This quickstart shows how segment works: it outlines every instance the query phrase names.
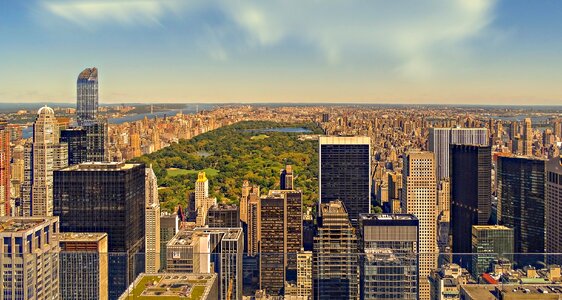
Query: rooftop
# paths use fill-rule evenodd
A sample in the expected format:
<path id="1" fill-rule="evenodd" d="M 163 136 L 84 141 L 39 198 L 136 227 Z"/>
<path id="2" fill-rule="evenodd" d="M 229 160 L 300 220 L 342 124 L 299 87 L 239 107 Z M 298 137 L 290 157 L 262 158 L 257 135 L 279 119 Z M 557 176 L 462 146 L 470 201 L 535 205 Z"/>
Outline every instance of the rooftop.
<path id="1" fill-rule="evenodd" d="M 460 288 L 473 299 L 491 300 L 502 299 L 507 296 L 515 296 L 518 294 L 523 297 L 531 297 L 527 295 L 556 294 L 554 295 L 562 296 L 562 285 L 554 284 L 537 285 L 531 284 L 520 285 L 518 284 L 507 284 L 499 285 L 489 284 L 487 285 L 473 284 L 463 285 Z M 497 297 L 496 295 L 501 293 L 502 297 Z M 517 299 L 526 299 L 518 297 Z M 552 296 L 547 299 L 552 299 Z"/>
<path id="2" fill-rule="evenodd" d="M 80 79 L 85 80 L 83 79 L 90 80 L 96 80 L 97 82 L 98 72 L 97 68 L 93 67 L 95 68 L 88 68 L 84 69 L 79 75 L 78 77 L 79 81 Z"/>
<path id="3" fill-rule="evenodd" d="M 217 274 L 172 273 L 146 274 L 142 273 L 137 278 L 125 292 L 121 296 L 118 300 L 124 300 L 133 299 L 137 300 L 150 299 L 154 300 L 161 299 L 165 300 L 177 299 L 202 300 L 211 298 L 211 289 L 216 286 Z"/>
<path id="4" fill-rule="evenodd" d="M 363 144 L 370 145 L 370 139 L 369 137 L 361 136 L 320 136 L 319 138 L 319 142 L 321 145 L 326 144 L 356 144 L 360 145 Z"/>
<path id="5" fill-rule="evenodd" d="M 89 233 L 79 232 L 81 233 L 73 232 L 65 232 L 63 233 L 58 233 L 56 236 L 59 241 L 98 241 L 104 238 L 105 237 L 107 237 L 107 233 Z"/>
<path id="6" fill-rule="evenodd" d="M 76 165 L 73 165 L 62 169 L 59 171 L 104 171 L 115 170 L 115 171 L 132 169 L 137 166 L 139 166 L 142 164 L 135 164 L 120 162 L 87 162 Z"/>
<path id="7" fill-rule="evenodd" d="M 48 222 L 53 219 L 58 219 L 58 217 L 0 217 L 0 232 L 13 233 L 20 232 L 24 232 L 37 226 Z"/>
<path id="8" fill-rule="evenodd" d="M 505 226 L 499 225 L 473 225 L 473 229 L 478 230 L 514 230 Z"/>
<path id="9" fill-rule="evenodd" d="M 412 214 L 360 214 L 359 218 L 363 220 L 377 220 L 381 221 L 390 220 L 417 220 L 417 218 Z"/>

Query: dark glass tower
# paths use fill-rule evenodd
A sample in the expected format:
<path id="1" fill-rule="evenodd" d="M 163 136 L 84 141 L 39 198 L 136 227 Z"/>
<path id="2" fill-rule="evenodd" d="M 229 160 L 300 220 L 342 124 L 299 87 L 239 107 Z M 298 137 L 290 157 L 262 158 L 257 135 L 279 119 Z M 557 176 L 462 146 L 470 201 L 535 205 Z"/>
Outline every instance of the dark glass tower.
<path id="1" fill-rule="evenodd" d="M 546 160 L 538 158 L 526 157 L 503 157 L 499 156 L 497 165 L 498 222 L 514 230 L 514 252 L 524 254 L 515 256 L 515 261 L 521 266 L 535 264 L 539 261 L 544 261 L 544 255 L 528 255 L 532 253 L 545 253 L 545 190 Z"/>
<path id="2" fill-rule="evenodd" d="M 261 198 L 261 228 L 260 226 L 261 238 L 259 243 L 260 273 L 260 289 L 265 290 L 268 294 L 276 296 L 280 294 L 284 286 L 285 278 L 284 240 L 284 196 L 279 194 L 265 196 Z"/>
<path id="3" fill-rule="evenodd" d="M 87 154 L 88 148 L 86 130 L 79 128 L 69 128 L 61 131 L 60 139 L 62 143 L 67 143 L 68 147 L 68 165 L 73 165 L 82 163 L 87 161 Z"/>
<path id="4" fill-rule="evenodd" d="M 451 207 L 452 215 L 451 223 L 453 239 L 453 253 L 464 254 L 468 254 L 472 252 L 472 247 L 471 242 L 473 225 L 487 225 L 491 214 L 491 146 L 461 145 L 451 145 L 450 150 Z M 467 268 L 471 258 L 467 255 L 458 255 L 454 257 L 455 263 Z"/>
<path id="5" fill-rule="evenodd" d="M 334 200 L 340 200 L 344 203 L 352 223 L 356 225 L 360 213 L 370 213 L 371 195 L 370 149 L 370 139 L 367 137 L 331 137 L 320 137 L 319 144 L 319 177 L 320 199 L 319 203 L 327 203 Z"/>
<path id="6" fill-rule="evenodd" d="M 221 204 L 217 204 L 210 207 L 207 213 L 207 225 L 211 228 L 236 228 L 241 227 L 240 217 L 239 210 L 238 206 L 234 205 Z"/>
<path id="7" fill-rule="evenodd" d="M 141 255 L 143 250 L 145 230 L 145 166 L 141 164 L 109 163 L 84 163 L 55 171 L 54 176 L 54 214 L 60 218 L 60 227 L 62 232 L 104 232 L 108 234 L 109 268 L 109 299 L 117 299 L 143 269 L 141 262 L 145 260 Z"/>
<path id="8" fill-rule="evenodd" d="M 77 81 L 77 117 L 79 125 L 84 125 L 97 119 L 98 103 L 98 72 L 97 68 L 87 68 L 79 74 Z"/>
<path id="9" fill-rule="evenodd" d="M 106 120 L 97 119 L 99 120 L 90 121 L 88 124 L 83 125 L 84 130 L 86 131 L 87 137 L 87 162 L 106 162 L 108 157 L 107 149 L 108 141 L 108 125 Z"/>

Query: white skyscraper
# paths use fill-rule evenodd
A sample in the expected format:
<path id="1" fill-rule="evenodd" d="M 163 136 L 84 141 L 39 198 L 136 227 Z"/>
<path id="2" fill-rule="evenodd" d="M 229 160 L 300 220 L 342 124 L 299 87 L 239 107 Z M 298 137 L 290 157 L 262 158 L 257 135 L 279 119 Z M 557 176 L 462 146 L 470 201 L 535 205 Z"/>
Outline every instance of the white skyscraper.
<path id="1" fill-rule="evenodd" d="M 146 182 L 145 187 L 146 191 L 145 194 L 146 198 L 145 219 L 146 217 L 145 226 L 145 267 L 147 273 L 155 273 L 159 272 L 161 263 L 160 258 L 160 206 L 158 196 L 158 190 L 157 179 L 151 167 L 145 169 Z"/>
<path id="2" fill-rule="evenodd" d="M 445 178 L 449 178 L 449 149 L 451 144 L 480 145 L 488 146 L 489 143 L 488 136 L 488 128 L 430 128 L 428 142 L 428 150 L 435 154 L 436 166 L 436 179 L 441 180 Z"/>
<path id="3" fill-rule="evenodd" d="M 215 198 L 209 198 L 209 182 L 206 176 L 205 172 L 199 172 L 197 180 L 195 184 L 195 207 L 197 212 L 196 223 L 197 226 L 204 226 L 206 223 L 207 213 L 209 208 L 217 203 Z"/>
<path id="4" fill-rule="evenodd" d="M 403 191 L 401 195 L 401 206 L 402 212 L 415 215 L 419 221 L 419 300 L 429 300 L 430 296 L 430 288 L 428 278 L 432 270 L 437 267 L 437 214 L 438 214 L 435 169 L 435 160 L 433 152 L 411 152 L 404 158 L 403 179 Z"/>
<path id="5" fill-rule="evenodd" d="M 53 171 L 66 167 L 68 163 L 68 149 L 65 143 L 61 144 L 59 141 L 60 134 L 58 124 L 53 109 L 46 106 L 38 110 L 38 116 L 34 124 L 33 131 L 33 140 L 30 151 L 30 157 L 26 161 L 27 164 L 26 169 L 30 170 L 30 181 L 25 184 L 31 187 L 29 195 L 23 195 L 24 201 L 22 214 L 25 216 L 53 216 Z"/>

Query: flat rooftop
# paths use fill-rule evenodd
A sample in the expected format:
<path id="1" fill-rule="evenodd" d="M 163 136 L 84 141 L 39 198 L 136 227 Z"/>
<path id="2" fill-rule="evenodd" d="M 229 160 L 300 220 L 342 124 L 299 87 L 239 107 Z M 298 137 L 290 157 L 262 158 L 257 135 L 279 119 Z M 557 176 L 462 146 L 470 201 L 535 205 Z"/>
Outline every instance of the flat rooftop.
<path id="1" fill-rule="evenodd" d="M 366 220 L 376 220 L 380 221 L 393 220 L 417 220 L 417 218 L 412 214 L 360 214 L 359 219 Z"/>
<path id="2" fill-rule="evenodd" d="M 211 274 L 177 273 L 169 273 L 147 274 L 141 273 L 131 285 L 119 298 L 119 300 L 154 300 L 161 299 L 165 300 L 178 299 L 201 300 L 210 299 L 211 295 L 211 289 L 216 287 L 217 274 Z"/>
<path id="3" fill-rule="evenodd" d="M 509 230 L 507 231 L 514 230 L 505 226 L 499 225 L 473 225 L 473 228 L 477 230 Z"/>
<path id="4" fill-rule="evenodd" d="M 183 246 L 187 245 L 191 245 L 193 238 L 193 233 L 195 233 L 191 230 L 180 230 L 167 244 L 167 246 L 174 246 L 179 245 Z"/>
<path id="5" fill-rule="evenodd" d="M 62 171 L 108 171 L 113 170 L 117 171 L 131 169 L 142 164 L 135 164 L 120 162 L 87 162 L 76 165 L 73 165 L 59 170 Z"/>
<path id="6" fill-rule="evenodd" d="M 320 136 L 319 139 L 319 143 L 322 145 L 370 145 L 370 138 L 365 136 Z"/>
<path id="7" fill-rule="evenodd" d="M 518 299 L 524 299 L 534 294 L 536 298 L 539 295 L 557 295 L 558 297 L 562 297 L 562 285 L 554 284 L 537 285 L 529 284 L 522 285 L 520 284 L 487 285 L 475 284 L 469 284 L 467 285 L 461 285 L 461 289 L 473 299 L 492 300 L 501 299 L 507 296 L 514 296 L 519 295 Z M 502 294 L 502 297 L 497 297 L 498 292 Z M 552 299 L 552 297 L 547 299 Z"/>
<path id="8" fill-rule="evenodd" d="M 67 241 L 98 241 L 104 238 L 105 237 L 107 237 L 107 233 L 89 233 L 79 232 L 81 233 L 75 232 L 65 232 L 63 233 L 58 233 L 56 236 L 57 239 L 62 242 Z"/>
<path id="9" fill-rule="evenodd" d="M 24 232 L 35 227 L 51 221 L 53 219 L 58 219 L 58 217 L 0 217 L 0 233 L 4 232 L 7 233 L 11 233 Z"/>

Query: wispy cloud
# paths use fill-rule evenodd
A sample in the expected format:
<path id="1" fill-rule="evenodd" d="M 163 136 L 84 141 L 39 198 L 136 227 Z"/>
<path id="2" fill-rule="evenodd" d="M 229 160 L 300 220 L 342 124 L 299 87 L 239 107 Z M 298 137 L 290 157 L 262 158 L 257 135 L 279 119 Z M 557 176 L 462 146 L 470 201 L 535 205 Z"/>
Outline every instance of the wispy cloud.
<path id="1" fill-rule="evenodd" d="M 212 59 L 222 61 L 235 56 L 238 51 L 290 45 L 290 43 L 299 43 L 310 49 L 308 55 L 320 54 L 331 64 L 344 63 L 350 59 L 356 61 L 360 59 L 374 63 L 378 61 L 391 62 L 392 68 L 387 71 L 406 78 L 422 79 L 431 77 L 436 70 L 436 61 L 448 56 L 452 59 L 459 59 L 459 53 L 466 52 L 466 44 L 471 38 L 487 33 L 487 29 L 494 17 L 494 7 L 497 0 L 405 0 L 397 1 L 375 0 L 322 1 L 318 0 L 301 1 L 293 0 L 245 1 L 235 0 L 160 0 L 68 1 L 58 0 L 42 2 L 45 9 L 51 13 L 68 21 L 87 27 L 109 22 L 125 25 L 157 25 L 172 14 L 186 18 L 205 11 L 217 11 L 225 20 L 213 23 L 202 20 L 194 42 L 205 50 Z M 356 57 L 358 49 L 365 57 Z"/>

